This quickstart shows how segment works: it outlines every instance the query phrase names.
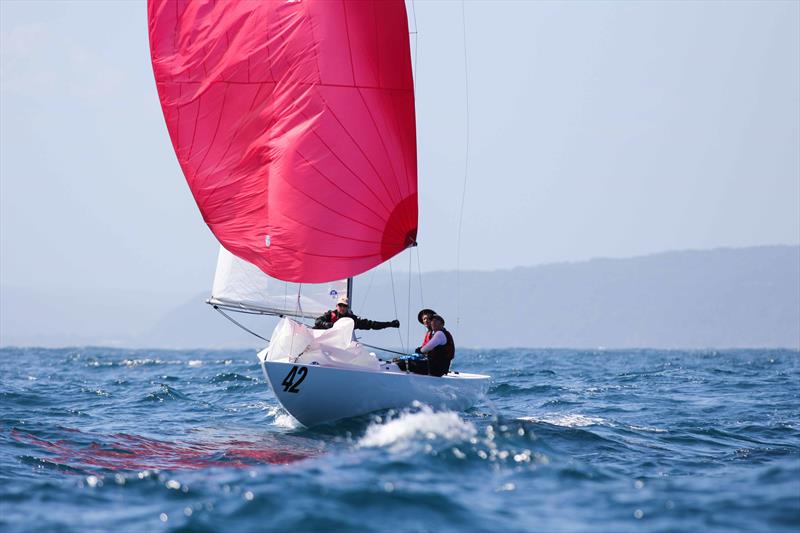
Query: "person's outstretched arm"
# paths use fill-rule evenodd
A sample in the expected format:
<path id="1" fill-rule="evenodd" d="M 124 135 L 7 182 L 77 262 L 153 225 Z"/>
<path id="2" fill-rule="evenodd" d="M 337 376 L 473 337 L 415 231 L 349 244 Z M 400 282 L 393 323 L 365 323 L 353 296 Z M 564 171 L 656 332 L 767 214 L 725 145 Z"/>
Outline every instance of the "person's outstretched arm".
<path id="1" fill-rule="evenodd" d="M 387 322 L 375 321 L 358 317 L 354 318 L 355 325 L 355 329 L 366 330 L 378 330 L 392 327 L 395 328 L 399 327 L 400 324 L 398 320 L 389 321 Z"/>

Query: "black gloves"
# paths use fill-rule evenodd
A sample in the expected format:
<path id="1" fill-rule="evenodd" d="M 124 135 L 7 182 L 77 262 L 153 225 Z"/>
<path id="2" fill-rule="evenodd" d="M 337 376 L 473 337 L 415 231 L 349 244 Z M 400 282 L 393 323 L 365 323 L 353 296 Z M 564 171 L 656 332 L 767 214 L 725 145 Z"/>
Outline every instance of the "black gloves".
<path id="1" fill-rule="evenodd" d="M 395 328 L 399 328 L 400 327 L 400 323 L 399 320 L 395 319 L 389 323 L 389 327 Z"/>
<path id="2" fill-rule="evenodd" d="M 415 350 L 415 353 L 418 354 L 422 354 L 421 347 L 417 347 Z"/>

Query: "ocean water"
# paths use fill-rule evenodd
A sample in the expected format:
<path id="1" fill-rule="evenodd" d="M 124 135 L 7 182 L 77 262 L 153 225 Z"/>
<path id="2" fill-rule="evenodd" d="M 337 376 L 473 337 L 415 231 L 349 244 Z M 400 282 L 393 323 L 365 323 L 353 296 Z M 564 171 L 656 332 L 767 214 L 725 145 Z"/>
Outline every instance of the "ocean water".
<path id="1" fill-rule="evenodd" d="M 253 353 L 242 351 L 170 351 L 93 348 L 51 349 L 0 349 L 0 530 L 13 531 L 230 531 L 800 531 L 800 352 L 783 350 L 686 351 L 461 350 L 455 368 L 492 374 L 494 380 L 486 399 L 467 412 L 436 412 L 423 404 L 310 429 L 299 427 L 279 406 L 264 380 Z"/>

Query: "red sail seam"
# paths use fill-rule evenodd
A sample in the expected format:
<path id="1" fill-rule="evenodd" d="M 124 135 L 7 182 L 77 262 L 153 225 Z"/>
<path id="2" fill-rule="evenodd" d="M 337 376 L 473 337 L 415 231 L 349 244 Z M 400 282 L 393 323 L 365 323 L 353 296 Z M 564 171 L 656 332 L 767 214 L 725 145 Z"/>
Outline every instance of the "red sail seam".
<path id="1" fill-rule="evenodd" d="M 180 10 L 179 7 L 178 2 L 175 2 L 176 17 L 176 21 L 173 32 L 173 43 L 172 50 L 177 52 L 179 40 L 178 35 L 179 30 L 185 10 Z"/>
<path id="2" fill-rule="evenodd" d="M 401 131 L 397 122 L 397 117 L 396 98 L 390 98 L 392 111 L 391 116 L 394 127 L 393 131 L 398 134 L 397 139 L 401 145 L 402 153 L 400 158 L 403 168 L 407 190 L 406 191 L 407 193 L 411 189 L 409 181 L 409 175 L 408 168 L 406 165 L 406 159 L 404 155 L 407 151 L 404 141 L 404 136 L 398 132 Z M 402 211 L 402 221 L 404 226 L 408 227 L 412 226 L 408 211 Z M 381 97 L 387 98 L 385 93 L 379 93 Z M 416 161 L 413 162 L 416 166 Z"/>
<path id="3" fill-rule="evenodd" d="M 327 234 L 336 237 L 348 240 L 357 241 L 372 244 L 380 244 L 383 242 L 374 240 L 356 238 L 349 236 L 340 234 L 327 230 L 316 227 L 302 221 L 291 216 L 292 215 L 285 214 L 284 216 L 289 219 L 293 222 L 297 224 L 318 232 Z"/>
<path id="4" fill-rule="evenodd" d="M 316 44 L 310 47 L 314 57 L 314 64 L 316 68 L 316 82 L 322 82 L 322 75 L 319 63 L 319 56 L 317 52 L 317 48 L 318 42 L 314 35 L 314 26 L 311 21 L 311 18 L 308 12 L 309 7 L 307 3 L 303 4 L 304 12 L 304 20 L 308 27 L 311 35 L 311 41 Z M 325 108 L 327 108 L 327 104 L 323 97 L 322 101 Z"/>
<path id="5" fill-rule="evenodd" d="M 367 85 L 354 85 L 317 82 L 311 82 L 297 81 L 293 83 L 299 86 L 315 86 L 337 88 L 356 88 L 405 93 L 412 92 L 407 88 L 398 88 L 381 86 Z M 248 81 L 241 81 L 220 79 L 208 83 L 209 86 L 218 83 L 222 83 L 234 85 L 242 85 L 278 83 L 274 80 Z M 184 84 L 189 85 L 194 84 L 199 86 L 202 82 L 187 80 L 171 80 L 169 84 Z"/>
<path id="6" fill-rule="evenodd" d="M 228 87 L 227 84 L 223 93 L 222 102 L 219 108 L 219 114 L 212 138 L 208 145 L 208 147 L 205 151 L 201 160 L 196 167 L 199 170 L 202 167 L 205 160 L 214 145 L 224 113 L 225 106 L 227 101 Z M 209 177 L 211 173 L 204 173 L 201 179 L 204 181 Z M 196 178 L 201 173 L 198 171 Z"/>
<path id="7" fill-rule="evenodd" d="M 389 167 L 392 171 L 392 175 L 397 186 L 398 194 L 398 204 L 404 197 L 398 183 L 397 185 L 398 178 L 391 163 L 391 156 L 386 145 L 381 131 L 365 99 L 361 88 L 360 87 L 356 89 L 364 106 L 371 120 L 384 151 Z"/>
<path id="8" fill-rule="evenodd" d="M 338 190 L 353 200 L 373 214 L 385 224 L 388 220 L 375 211 L 366 204 L 349 193 L 340 186 L 332 179 L 301 153 L 297 149 L 297 155 L 301 158 L 315 171 Z"/>
<path id="9" fill-rule="evenodd" d="M 352 45 L 349 36 L 349 21 L 347 18 L 345 22 L 347 28 L 348 42 L 348 48 L 351 59 L 351 67 L 352 69 L 354 82 L 352 86 L 342 85 L 329 85 L 332 86 L 337 86 L 354 88 L 359 87 L 369 87 L 367 86 L 359 85 L 355 80 L 355 68 L 352 59 Z M 376 52 L 376 59 L 377 63 L 369 65 L 373 68 L 379 86 L 369 88 L 382 89 L 380 76 L 379 57 Z M 378 41 L 376 33 L 375 42 L 375 49 L 378 50 Z M 397 89 L 391 89 L 393 90 L 404 91 L 408 89 L 402 87 Z M 375 18 L 375 11 L 373 7 L 372 12 L 374 22 Z M 374 23 L 372 26 L 377 30 Z"/>
<path id="10" fill-rule="evenodd" d="M 402 197 L 398 199 L 394 198 L 380 173 L 365 151 L 355 139 L 350 132 L 344 125 L 332 108 L 328 108 L 332 117 L 333 117 L 357 148 L 374 172 L 387 194 L 389 198 L 397 203 L 402 200 Z M 362 97 L 362 102 L 366 108 L 366 102 L 364 102 Z"/>
<path id="11" fill-rule="evenodd" d="M 270 45 L 273 39 L 270 34 L 269 30 L 271 26 L 270 24 L 266 24 L 265 31 L 267 38 L 264 44 L 267 52 L 267 57 L 268 59 L 272 58 L 272 53 L 270 49 Z M 277 79 L 273 71 L 272 66 L 272 61 L 267 61 L 270 76 L 277 82 Z"/>
<path id="12" fill-rule="evenodd" d="M 240 123 L 240 127 L 231 136 L 227 147 L 215 166 L 213 170 L 209 172 L 209 176 L 216 173 L 219 166 L 225 158 L 234 141 L 242 130 L 244 125 Z M 248 113 L 252 110 L 265 84 L 261 84 L 255 94 L 248 109 Z M 213 195 L 224 185 L 220 181 L 209 193 L 208 200 L 213 201 Z M 225 183 L 226 186 L 229 183 Z"/>
<path id="13" fill-rule="evenodd" d="M 374 35 L 375 48 L 376 68 L 376 78 L 379 84 L 381 83 L 381 79 L 380 72 L 381 72 L 380 65 L 381 60 L 380 53 L 380 44 L 378 36 L 378 26 L 376 17 L 376 13 L 374 5 L 372 7 L 372 12 Z"/>
<path id="14" fill-rule="evenodd" d="M 295 249 L 285 245 L 280 244 L 278 245 L 272 245 L 275 247 L 290 251 L 290 252 L 314 257 L 320 257 L 332 259 L 366 259 L 372 257 L 383 257 L 380 253 L 357 255 L 339 255 L 321 254 Z M 313 280 L 302 283 L 323 283 L 334 280 L 325 280 L 319 281 Z"/>
<path id="15" fill-rule="evenodd" d="M 375 191 L 371 188 L 367 182 L 365 181 L 341 159 L 337 153 L 328 145 L 319 133 L 315 130 L 313 133 L 328 150 L 330 154 L 334 156 L 342 165 L 367 188 L 386 211 L 391 216 L 391 210 L 385 204 Z M 374 170 L 374 167 L 366 156 L 363 149 L 344 127 L 337 117 L 336 122 L 345 132 L 367 161 Z M 335 119 L 336 117 L 333 111 L 330 107 L 326 106 L 326 108 Z M 376 171 L 376 177 L 380 178 Z"/>
<path id="16" fill-rule="evenodd" d="M 353 81 L 353 86 L 357 85 L 356 84 L 355 75 L 355 69 L 353 60 L 352 49 L 352 44 L 350 39 L 349 22 L 349 18 L 348 20 L 346 5 L 344 1 L 341 2 L 342 10 L 344 15 L 345 29 L 346 37 L 348 45 L 348 53 L 350 61 L 351 73 L 351 77 Z"/>
<path id="17" fill-rule="evenodd" d="M 193 151 L 198 125 L 198 121 L 200 110 L 202 106 L 202 101 L 204 94 L 200 94 L 195 102 L 197 103 L 191 142 L 190 142 L 188 151 L 185 156 L 185 160 L 180 162 L 183 168 L 184 164 L 189 167 L 189 161 L 191 157 Z M 183 171 L 186 173 L 187 168 Z"/>
<path id="18" fill-rule="evenodd" d="M 312 196 L 301 189 L 291 181 L 282 177 L 283 181 L 294 189 L 321 206 L 334 215 L 342 217 L 352 221 L 370 229 L 377 231 L 378 233 L 382 233 L 382 230 L 368 224 L 364 222 L 335 211 L 325 203 Z"/>
<path id="19" fill-rule="evenodd" d="M 175 123 L 176 133 L 176 140 L 177 141 L 173 142 L 174 149 L 178 154 L 178 147 L 177 138 L 181 130 L 180 128 L 181 122 L 181 116 L 182 106 L 176 106 L 177 110 Z M 183 85 L 178 85 L 179 101 L 183 94 Z M 166 120 L 166 113 L 165 115 L 165 122 Z"/>

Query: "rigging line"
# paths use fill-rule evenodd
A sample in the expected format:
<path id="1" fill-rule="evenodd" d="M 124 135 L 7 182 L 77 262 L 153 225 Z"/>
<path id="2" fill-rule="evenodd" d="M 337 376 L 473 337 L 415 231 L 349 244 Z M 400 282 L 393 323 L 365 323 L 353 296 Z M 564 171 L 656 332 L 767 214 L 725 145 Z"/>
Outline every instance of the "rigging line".
<path id="1" fill-rule="evenodd" d="M 219 308 L 219 307 L 215 305 L 212 307 L 216 310 L 226 318 L 239 327 L 244 330 L 258 338 L 265 341 L 269 344 L 269 340 L 263 337 L 249 329 L 234 319 Z"/>
<path id="2" fill-rule="evenodd" d="M 398 316 L 396 295 L 395 292 L 395 285 L 394 280 L 392 263 L 392 259 L 390 259 L 389 262 L 390 276 L 392 288 L 392 292 L 394 308 L 394 316 L 396 317 Z M 401 346 L 401 349 L 405 351 L 406 349 L 400 328 L 397 328 Z"/>
<path id="3" fill-rule="evenodd" d="M 371 348 L 383 351 L 400 355 L 408 355 L 406 353 L 381 347 L 365 343 L 359 341 L 361 345 Z"/>
<path id="4" fill-rule="evenodd" d="M 460 323 L 460 269 L 461 249 L 463 218 L 469 163 L 470 132 L 469 101 L 468 66 L 465 8 L 465 0 L 462 0 L 461 4 L 462 12 L 462 27 L 464 54 L 465 90 L 465 119 L 466 117 L 465 135 L 466 143 L 465 154 L 464 177 L 459 215 L 457 241 L 456 280 L 456 326 L 458 327 Z"/>
<path id="5" fill-rule="evenodd" d="M 411 293 L 412 271 L 412 251 L 408 250 L 409 257 L 408 272 L 408 282 L 407 297 L 406 336 L 408 343 L 409 351 L 411 347 L 410 332 L 411 302 Z"/>
<path id="6" fill-rule="evenodd" d="M 362 305 L 358 308 L 362 314 L 368 301 L 368 297 L 377 269 L 372 269 L 371 272 L 368 285 L 364 296 L 362 300 Z"/>
<path id="7" fill-rule="evenodd" d="M 422 282 L 422 277 L 420 261 L 420 257 L 419 246 L 415 247 L 417 257 L 418 277 L 418 281 L 420 293 L 420 304 L 421 308 L 424 308 L 424 294 Z"/>
<path id="8" fill-rule="evenodd" d="M 415 4 L 414 0 L 411 0 L 412 15 L 413 21 L 413 32 L 409 33 L 413 35 L 414 40 L 414 44 L 413 63 L 412 71 L 415 93 L 418 84 L 417 81 L 417 67 L 418 45 L 418 31 L 416 17 L 416 13 Z"/>

